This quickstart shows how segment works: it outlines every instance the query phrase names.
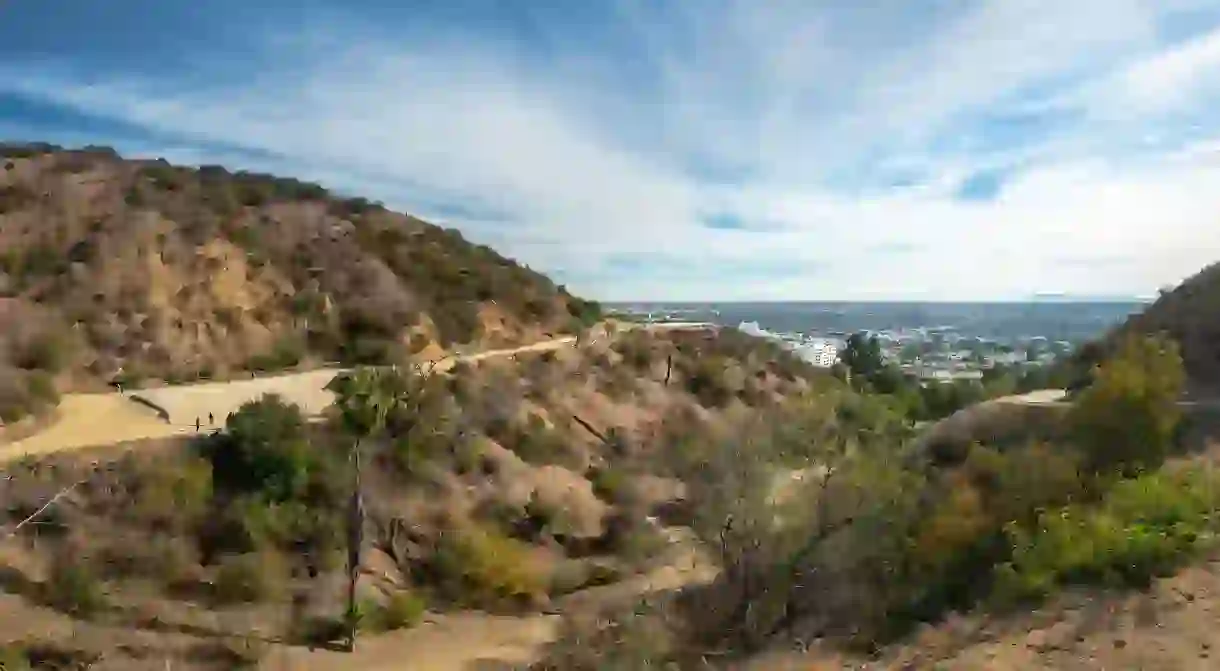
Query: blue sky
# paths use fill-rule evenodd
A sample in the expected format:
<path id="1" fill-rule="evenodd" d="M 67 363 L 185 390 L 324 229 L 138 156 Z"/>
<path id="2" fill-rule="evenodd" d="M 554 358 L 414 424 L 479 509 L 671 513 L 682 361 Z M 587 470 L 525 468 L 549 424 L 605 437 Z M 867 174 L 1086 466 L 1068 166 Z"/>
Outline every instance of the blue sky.
<path id="1" fill-rule="evenodd" d="M 111 145 L 126 154 L 262 170 L 309 179 L 444 223 L 552 275 L 579 293 L 603 299 L 908 299 L 941 300 L 1020 299 L 1039 293 L 1146 296 L 1220 258 L 1220 0 L 881 0 L 877 2 L 609 0 L 558 3 L 433 0 L 401 4 L 329 0 L 184 3 L 159 0 L 20 0 L 0 4 L 0 138 Z"/>

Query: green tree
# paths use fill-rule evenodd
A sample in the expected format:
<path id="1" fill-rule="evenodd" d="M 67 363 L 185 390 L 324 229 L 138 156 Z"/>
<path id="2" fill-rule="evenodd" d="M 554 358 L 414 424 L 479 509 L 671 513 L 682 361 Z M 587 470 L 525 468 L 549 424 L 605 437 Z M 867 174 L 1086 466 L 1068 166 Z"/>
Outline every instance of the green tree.
<path id="1" fill-rule="evenodd" d="M 409 426 L 403 426 L 405 418 L 417 418 L 420 414 L 420 407 L 425 398 L 424 385 L 433 380 L 432 376 L 418 370 L 405 373 L 394 367 L 362 367 L 353 372 L 336 377 L 326 388 L 336 395 L 335 402 L 343 428 L 354 440 L 350 455 L 353 466 L 353 479 L 348 520 L 349 572 L 348 607 L 345 620 L 347 625 L 347 642 L 349 649 L 353 649 L 356 630 L 358 626 L 358 611 L 355 595 L 355 585 L 360 565 L 360 549 L 363 544 L 364 511 L 361 497 L 360 470 L 362 442 L 384 438 L 389 425 L 408 434 L 415 421 L 408 421 Z"/>
<path id="2" fill-rule="evenodd" d="M 1069 426 L 1089 468 L 1098 473 L 1116 472 L 1128 476 L 1156 467 L 1164 460 L 1171 446 L 1180 415 L 1177 402 L 1184 383 L 1183 363 L 1177 344 L 1166 337 L 1133 337 L 1123 340 L 1114 356 L 1096 369 L 1093 384 L 1080 395 L 1069 414 Z"/>
<path id="3" fill-rule="evenodd" d="M 311 473 L 319 463 L 309 445 L 305 431 L 305 421 L 299 407 L 275 395 L 268 395 L 256 401 L 246 403 L 227 419 L 225 432 L 218 434 L 209 441 L 208 456 L 213 465 L 214 478 L 218 486 L 241 492 L 257 493 L 266 502 L 280 502 L 301 497 L 309 484 Z"/>
<path id="4" fill-rule="evenodd" d="M 884 366 L 879 342 L 875 336 L 867 336 L 861 331 L 848 336 L 844 349 L 839 354 L 840 359 L 849 369 L 853 377 L 871 380 Z"/>
<path id="5" fill-rule="evenodd" d="M 387 417 L 395 404 L 402 402 L 395 381 L 398 376 L 394 369 L 362 367 L 353 372 L 336 377 L 326 387 L 336 395 L 335 404 L 339 411 L 339 418 L 344 428 L 354 439 L 350 455 L 353 466 L 353 480 L 348 515 L 348 583 L 347 606 L 344 617 L 347 649 L 353 652 L 356 632 L 359 625 L 359 613 L 355 589 L 360 567 L 363 541 L 364 512 L 361 491 L 360 455 L 362 443 L 383 433 Z"/>

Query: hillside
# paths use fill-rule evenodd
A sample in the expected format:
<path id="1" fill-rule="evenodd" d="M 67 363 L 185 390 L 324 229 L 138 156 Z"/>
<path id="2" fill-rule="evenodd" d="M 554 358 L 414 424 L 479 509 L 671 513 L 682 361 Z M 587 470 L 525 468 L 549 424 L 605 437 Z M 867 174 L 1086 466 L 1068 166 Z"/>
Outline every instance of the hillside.
<path id="1" fill-rule="evenodd" d="M 332 645 L 344 607 L 344 513 L 350 476 L 344 457 L 352 441 L 338 413 L 321 423 L 307 424 L 295 407 L 267 397 L 230 416 L 226 434 L 144 444 L 10 465 L 0 487 L 0 528 L 10 528 L 71 482 L 86 480 L 41 518 L 15 536 L 0 539 L 0 663 L 54 659 L 95 669 L 250 669 L 262 657 L 272 669 L 293 658 L 293 668 L 402 668 L 401 659 L 456 660 L 499 655 L 526 631 L 543 642 L 554 635 L 552 612 L 586 612 L 633 603 L 639 593 L 710 579 L 707 552 L 690 539 L 691 502 L 718 490 L 721 479 L 705 465 L 710 446 L 740 444 L 760 423 L 792 417 L 788 403 L 808 393 L 838 389 L 838 382 L 771 344 L 736 333 L 638 331 L 581 346 L 466 363 L 430 377 L 386 378 L 410 388 L 413 401 L 390 414 L 384 437 L 364 443 L 366 526 L 359 597 L 363 643 L 356 657 L 307 648 Z M 387 666 L 377 667 L 360 654 L 376 654 L 400 629 L 409 630 Z M 437 669 L 471 668 L 437 661 Z"/>
<path id="2" fill-rule="evenodd" d="M 448 230 L 360 198 L 342 198 L 314 184 L 209 166 L 183 169 L 161 160 L 125 160 L 106 147 L 72 151 L 46 145 L 0 146 L 0 332 L 7 336 L 4 379 L 14 377 L 13 368 L 54 374 L 60 388 L 88 388 L 119 379 L 130 384 L 229 377 L 244 371 L 271 370 L 326 361 L 373 363 L 401 360 L 412 352 L 435 354 L 461 346 L 505 346 L 543 338 L 545 333 L 567 332 L 598 319 L 598 305 L 574 297 L 542 275 Z M 33 383 L 46 386 L 45 375 Z"/>
<path id="3" fill-rule="evenodd" d="M 1179 343 L 1191 392 L 1210 396 L 1220 391 L 1220 262 L 1207 267 L 1172 289 L 1161 293 L 1155 302 L 1111 331 L 1097 343 L 1085 347 L 1068 365 L 1077 378 L 1093 364 L 1107 356 L 1125 336 L 1166 333 Z"/>

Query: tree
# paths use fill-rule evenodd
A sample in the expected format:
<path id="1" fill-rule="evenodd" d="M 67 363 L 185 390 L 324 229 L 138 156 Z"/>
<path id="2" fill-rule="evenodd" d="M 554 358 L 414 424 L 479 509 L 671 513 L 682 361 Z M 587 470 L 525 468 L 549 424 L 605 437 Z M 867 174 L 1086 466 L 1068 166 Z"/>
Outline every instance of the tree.
<path id="1" fill-rule="evenodd" d="M 839 354 L 840 361 L 844 363 L 854 377 L 871 380 L 884 366 L 879 342 L 875 336 L 866 336 L 861 331 L 848 336 L 845 347 Z"/>
<path id="2" fill-rule="evenodd" d="M 361 490 L 361 447 L 368 442 L 390 438 L 395 440 L 394 449 L 399 452 L 412 450 L 415 442 L 424 444 L 428 438 L 437 435 L 437 427 L 452 428 L 447 416 L 449 397 L 440 393 L 444 388 L 444 381 L 433 375 L 435 361 L 431 366 L 402 369 L 395 367 L 364 367 L 337 377 L 326 388 L 335 394 L 335 405 L 339 413 L 338 418 L 346 432 L 354 439 L 350 455 L 353 481 L 348 515 L 349 577 L 346 623 L 349 649 L 354 649 L 357 613 L 355 599 L 355 587 L 361 560 L 360 551 L 363 544 L 364 512 Z"/>
<path id="3" fill-rule="evenodd" d="M 341 423 L 355 439 L 350 455 L 353 468 L 353 483 L 348 514 L 348 603 L 344 618 L 346 629 L 348 651 L 353 651 L 358 616 L 355 587 L 360 568 L 363 539 L 364 511 L 361 493 L 361 464 L 360 455 L 362 442 L 383 433 L 389 415 L 400 405 L 409 401 L 407 391 L 396 369 L 364 367 L 350 373 L 336 377 L 326 388 L 334 393 Z"/>
<path id="4" fill-rule="evenodd" d="M 319 461 L 308 442 L 305 432 L 305 420 L 298 406 L 285 402 L 280 396 L 268 395 L 258 400 L 244 404 L 226 419 L 226 431 L 212 437 L 208 446 L 208 453 L 218 485 L 238 491 L 254 493 L 271 504 L 301 497 L 309 483 L 311 472 L 319 466 Z"/>
<path id="5" fill-rule="evenodd" d="M 1092 385 L 1082 392 L 1069 414 L 1069 425 L 1088 467 L 1099 473 L 1116 472 L 1126 477 L 1158 466 L 1168 454 L 1181 414 L 1177 404 L 1184 382 L 1183 362 L 1176 342 L 1164 337 L 1142 337 L 1130 336 L 1121 342 L 1114 356 L 1096 368 Z"/>

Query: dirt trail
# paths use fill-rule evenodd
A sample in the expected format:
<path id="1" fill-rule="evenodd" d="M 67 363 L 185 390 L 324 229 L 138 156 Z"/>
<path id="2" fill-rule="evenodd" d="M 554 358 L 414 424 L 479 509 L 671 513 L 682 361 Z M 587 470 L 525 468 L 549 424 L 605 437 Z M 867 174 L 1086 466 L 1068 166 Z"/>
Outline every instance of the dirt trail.
<path id="1" fill-rule="evenodd" d="M 196 433 L 195 421 L 198 417 L 202 431 L 223 425 L 224 418 L 247 402 L 269 393 L 276 393 L 301 406 L 307 415 L 317 415 L 331 403 L 333 396 L 323 388 L 344 369 L 331 368 L 293 374 L 245 380 L 172 386 L 137 390 L 126 393 L 66 394 L 60 402 L 58 420 L 37 433 L 0 447 L 0 462 L 31 455 L 40 455 L 139 440 L 165 438 Z M 444 359 L 436 364 L 436 370 L 446 370 L 458 361 L 472 362 L 484 359 L 557 349 L 575 342 L 575 337 L 563 337 L 517 348 L 492 350 Z M 154 410 L 132 400 L 134 394 L 169 413 L 169 422 L 163 421 Z M 209 427 L 208 413 L 215 419 Z"/>
<path id="2" fill-rule="evenodd" d="M 60 419 L 33 435 L 0 447 L 0 462 L 16 458 L 152 438 L 168 437 L 184 432 L 185 428 L 167 424 L 151 409 L 140 405 L 118 394 L 68 394 L 63 397 L 59 406 Z"/>
<path id="3" fill-rule="evenodd" d="M 465 613 L 439 618 L 410 630 L 360 638 L 355 653 L 297 648 L 282 648 L 269 653 L 260 668 L 270 671 L 346 671 L 353 668 L 368 671 L 465 671 L 476 667 L 476 663 L 493 661 L 512 664 L 526 663 L 533 660 L 540 649 L 555 638 L 560 621 L 559 615 L 537 615 L 525 617 L 496 616 L 478 613 Z"/>
<path id="4" fill-rule="evenodd" d="M 262 668 L 268 671 L 346 671 L 350 669 L 365 671 L 475 671 L 480 663 L 521 664 L 536 660 L 546 646 L 558 636 L 562 615 L 496 616 L 479 612 L 442 616 L 412 630 L 359 638 L 356 653 L 290 648 L 278 648 L 265 659 Z M 669 527 L 660 529 L 667 539 L 666 562 L 651 571 L 621 582 L 581 591 L 556 602 L 559 612 L 569 612 L 596 605 L 629 604 L 647 594 L 677 589 L 683 586 L 710 582 L 718 572 L 688 529 Z"/>

